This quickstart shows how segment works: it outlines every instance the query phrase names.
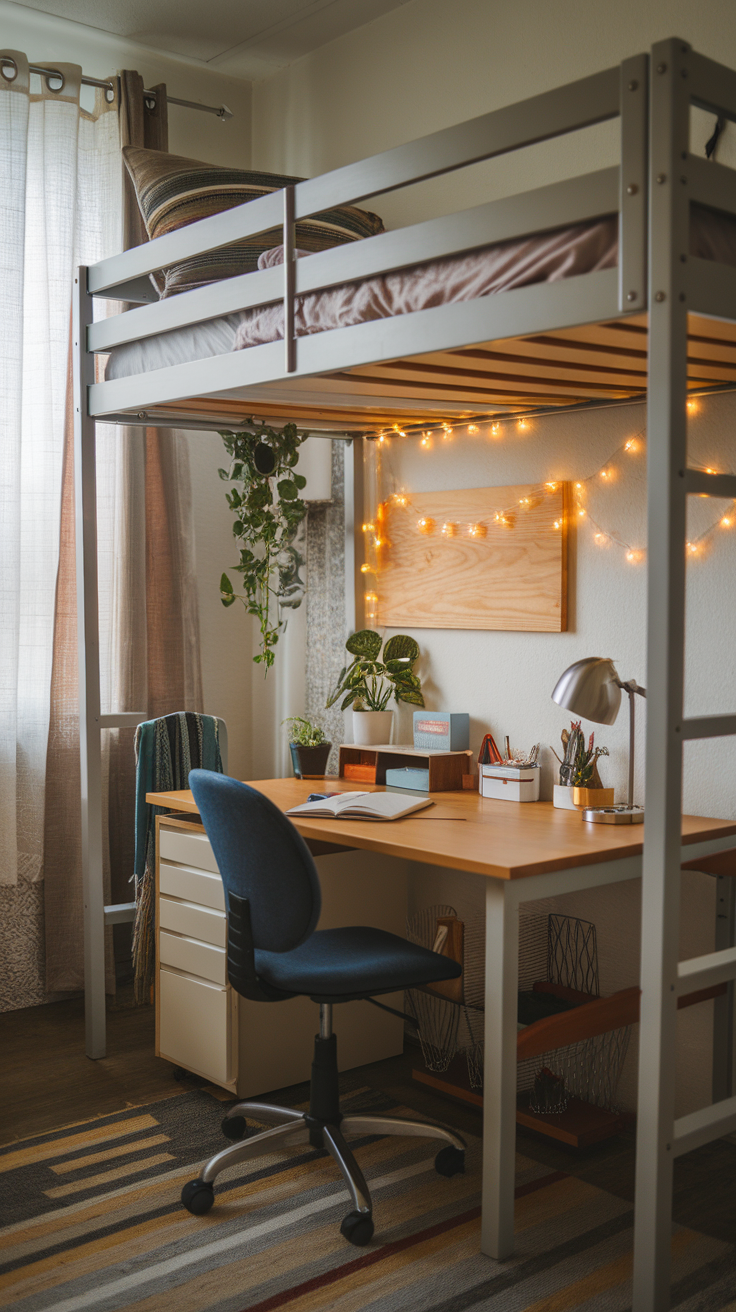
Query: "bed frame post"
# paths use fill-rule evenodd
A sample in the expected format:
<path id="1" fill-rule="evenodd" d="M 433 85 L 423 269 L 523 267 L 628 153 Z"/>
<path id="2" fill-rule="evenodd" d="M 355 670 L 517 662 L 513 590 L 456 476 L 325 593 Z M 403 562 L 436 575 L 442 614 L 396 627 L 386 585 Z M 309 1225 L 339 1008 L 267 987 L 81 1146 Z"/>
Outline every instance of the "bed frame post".
<path id="1" fill-rule="evenodd" d="M 646 228 L 647 192 L 649 77 L 649 60 L 647 55 L 641 54 L 621 62 L 620 109 L 621 159 L 619 189 L 619 247 L 618 278 L 619 308 L 622 312 L 645 310 L 647 302 L 647 233 Z"/>
<path id="2" fill-rule="evenodd" d="M 680 905 L 684 656 L 687 424 L 687 317 L 686 288 L 689 206 L 687 189 L 682 183 L 689 144 L 688 45 L 673 38 L 652 48 L 649 190 L 648 614 L 647 657 L 646 812 L 642 890 L 642 989 L 639 1066 L 633 1312 L 664 1312 L 670 1305 L 671 1208 L 673 1179 L 675 1051 Z"/>
<path id="3" fill-rule="evenodd" d="M 87 351 L 87 329 L 92 320 L 92 298 L 87 291 L 87 266 L 80 266 L 75 280 L 73 302 L 73 363 L 75 538 L 77 594 L 78 663 L 81 790 L 82 869 L 84 910 L 84 965 L 86 1053 L 93 1060 L 106 1056 L 105 927 L 102 846 L 102 797 L 98 595 L 95 421 L 88 415 L 87 388 L 94 380 L 94 356 Z"/>

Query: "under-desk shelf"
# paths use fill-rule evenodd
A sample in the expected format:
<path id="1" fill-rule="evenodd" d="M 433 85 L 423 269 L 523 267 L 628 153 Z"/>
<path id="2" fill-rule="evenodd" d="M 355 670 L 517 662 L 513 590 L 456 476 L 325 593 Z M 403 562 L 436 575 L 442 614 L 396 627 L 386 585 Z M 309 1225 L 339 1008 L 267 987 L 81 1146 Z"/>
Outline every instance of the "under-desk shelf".
<path id="1" fill-rule="evenodd" d="M 370 747 L 355 745 L 341 745 L 339 749 L 339 776 L 360 783 L 371 783 L 385 786 L 387 769 L 415 768 L 429 771 L 428 792 L 454 791 L 474 787 L 474 776 L 472 772 L 473 753 L 467 750 L 454 752 L 423 750 L 408 746 L 375 745 Z"/>

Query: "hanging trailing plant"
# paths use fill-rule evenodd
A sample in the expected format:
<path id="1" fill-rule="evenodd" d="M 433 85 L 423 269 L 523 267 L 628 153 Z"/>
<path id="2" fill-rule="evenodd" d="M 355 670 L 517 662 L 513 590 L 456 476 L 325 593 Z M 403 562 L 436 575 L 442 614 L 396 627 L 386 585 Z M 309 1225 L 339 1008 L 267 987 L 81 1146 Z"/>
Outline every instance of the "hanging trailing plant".
<path id="1" fill-rule="evenodd" d="M 304 585 L 299 572 L 304 560 L 295 545 L 296 535 L 308 509 L 299 495 L 307 480 L 295 471 L 301 445 L 308 435 L 291 423 L 277 430 L 264 424 L 251 433 L 220 432 L 231 461 L 228 469 L 219 469 L 220 478 L 234 486 L 225 495 L 234 517 L 233 534 L 240 547 L 240 561 L 233 569 L 242 575 L 243 594 L 236 592 L 227 574 L 222 573 L 220 585 L 222 603 L 226 608 L 241 600 L 247 612 L 257 618 L 260 630 L 260 650 L 253 660 L 264 664 L 266 673 L 275 661 L 274 648 L 285 623 L 283 609 L 296 609 L 301 603 Z"/>

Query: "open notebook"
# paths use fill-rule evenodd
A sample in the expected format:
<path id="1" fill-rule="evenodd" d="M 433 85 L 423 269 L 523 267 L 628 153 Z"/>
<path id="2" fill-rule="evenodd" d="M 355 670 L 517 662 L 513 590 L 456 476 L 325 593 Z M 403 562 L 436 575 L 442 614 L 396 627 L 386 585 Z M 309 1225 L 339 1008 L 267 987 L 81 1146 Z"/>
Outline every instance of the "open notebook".
<path id="1" fill-rule="evenodd" d="M 285 814 L 292 816 L 362 819 L 385 821 L 397 819 L 434 804 L 429 796 L 411 797 L 390 793 L 347 792 L 328 798 L 304 803 L 289 809 Z"/>

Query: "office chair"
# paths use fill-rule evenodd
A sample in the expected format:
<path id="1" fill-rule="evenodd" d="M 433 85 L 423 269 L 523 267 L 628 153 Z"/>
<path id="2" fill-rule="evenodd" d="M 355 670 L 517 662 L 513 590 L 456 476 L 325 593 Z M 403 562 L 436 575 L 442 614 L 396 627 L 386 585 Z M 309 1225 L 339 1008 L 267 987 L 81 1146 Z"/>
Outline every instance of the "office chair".
<path id="1" fill-rule="evenodd" d="M 367 1184 L 344 1136 L 384 1134 L 423 1136 L 445 1141 L 434 1162 L 438 1173 L 448 1177 L 464 1170 L 464 1140 L 437 1124 L 371 1115 L 342 1115 L 339 1104 L 336 1037 L 332 1030 L 332 1005 L 455 978 L 462 972 L 458 963 L 385 931 L 365 926 L 316 931 L 322 903 L 317 870 L 308 848 L 294 826 L 269 799 L 248 785 L 210 771 L 193 770 L 188 779 L 223 880 L 228 922 L 228 979 L 240 996 L 264 1003 L 275 1003 L 302 994 L 319 1004 L 319 1032 L 315 1037 L 309 1113 L 259 1102 L 240 1102 L 229 1108 L 222 1130 L 234 1142 L 207 1162 L 197 1179 L 184 1185 L 181 1196 L 183 1205 L 196 1216 L 206 1213 L 214 1203 L 214 1179 L 227 1167 L 306 1140 L 314 1147 L 327 1149 L 341 1171 L 354 1206 L 339 1227 L 346 1240 L 361 1247 L 369 1242 L 373 1234 L 372 1205 Z M 244 1140 L 247 1116 L 275 1126 Z"/>

